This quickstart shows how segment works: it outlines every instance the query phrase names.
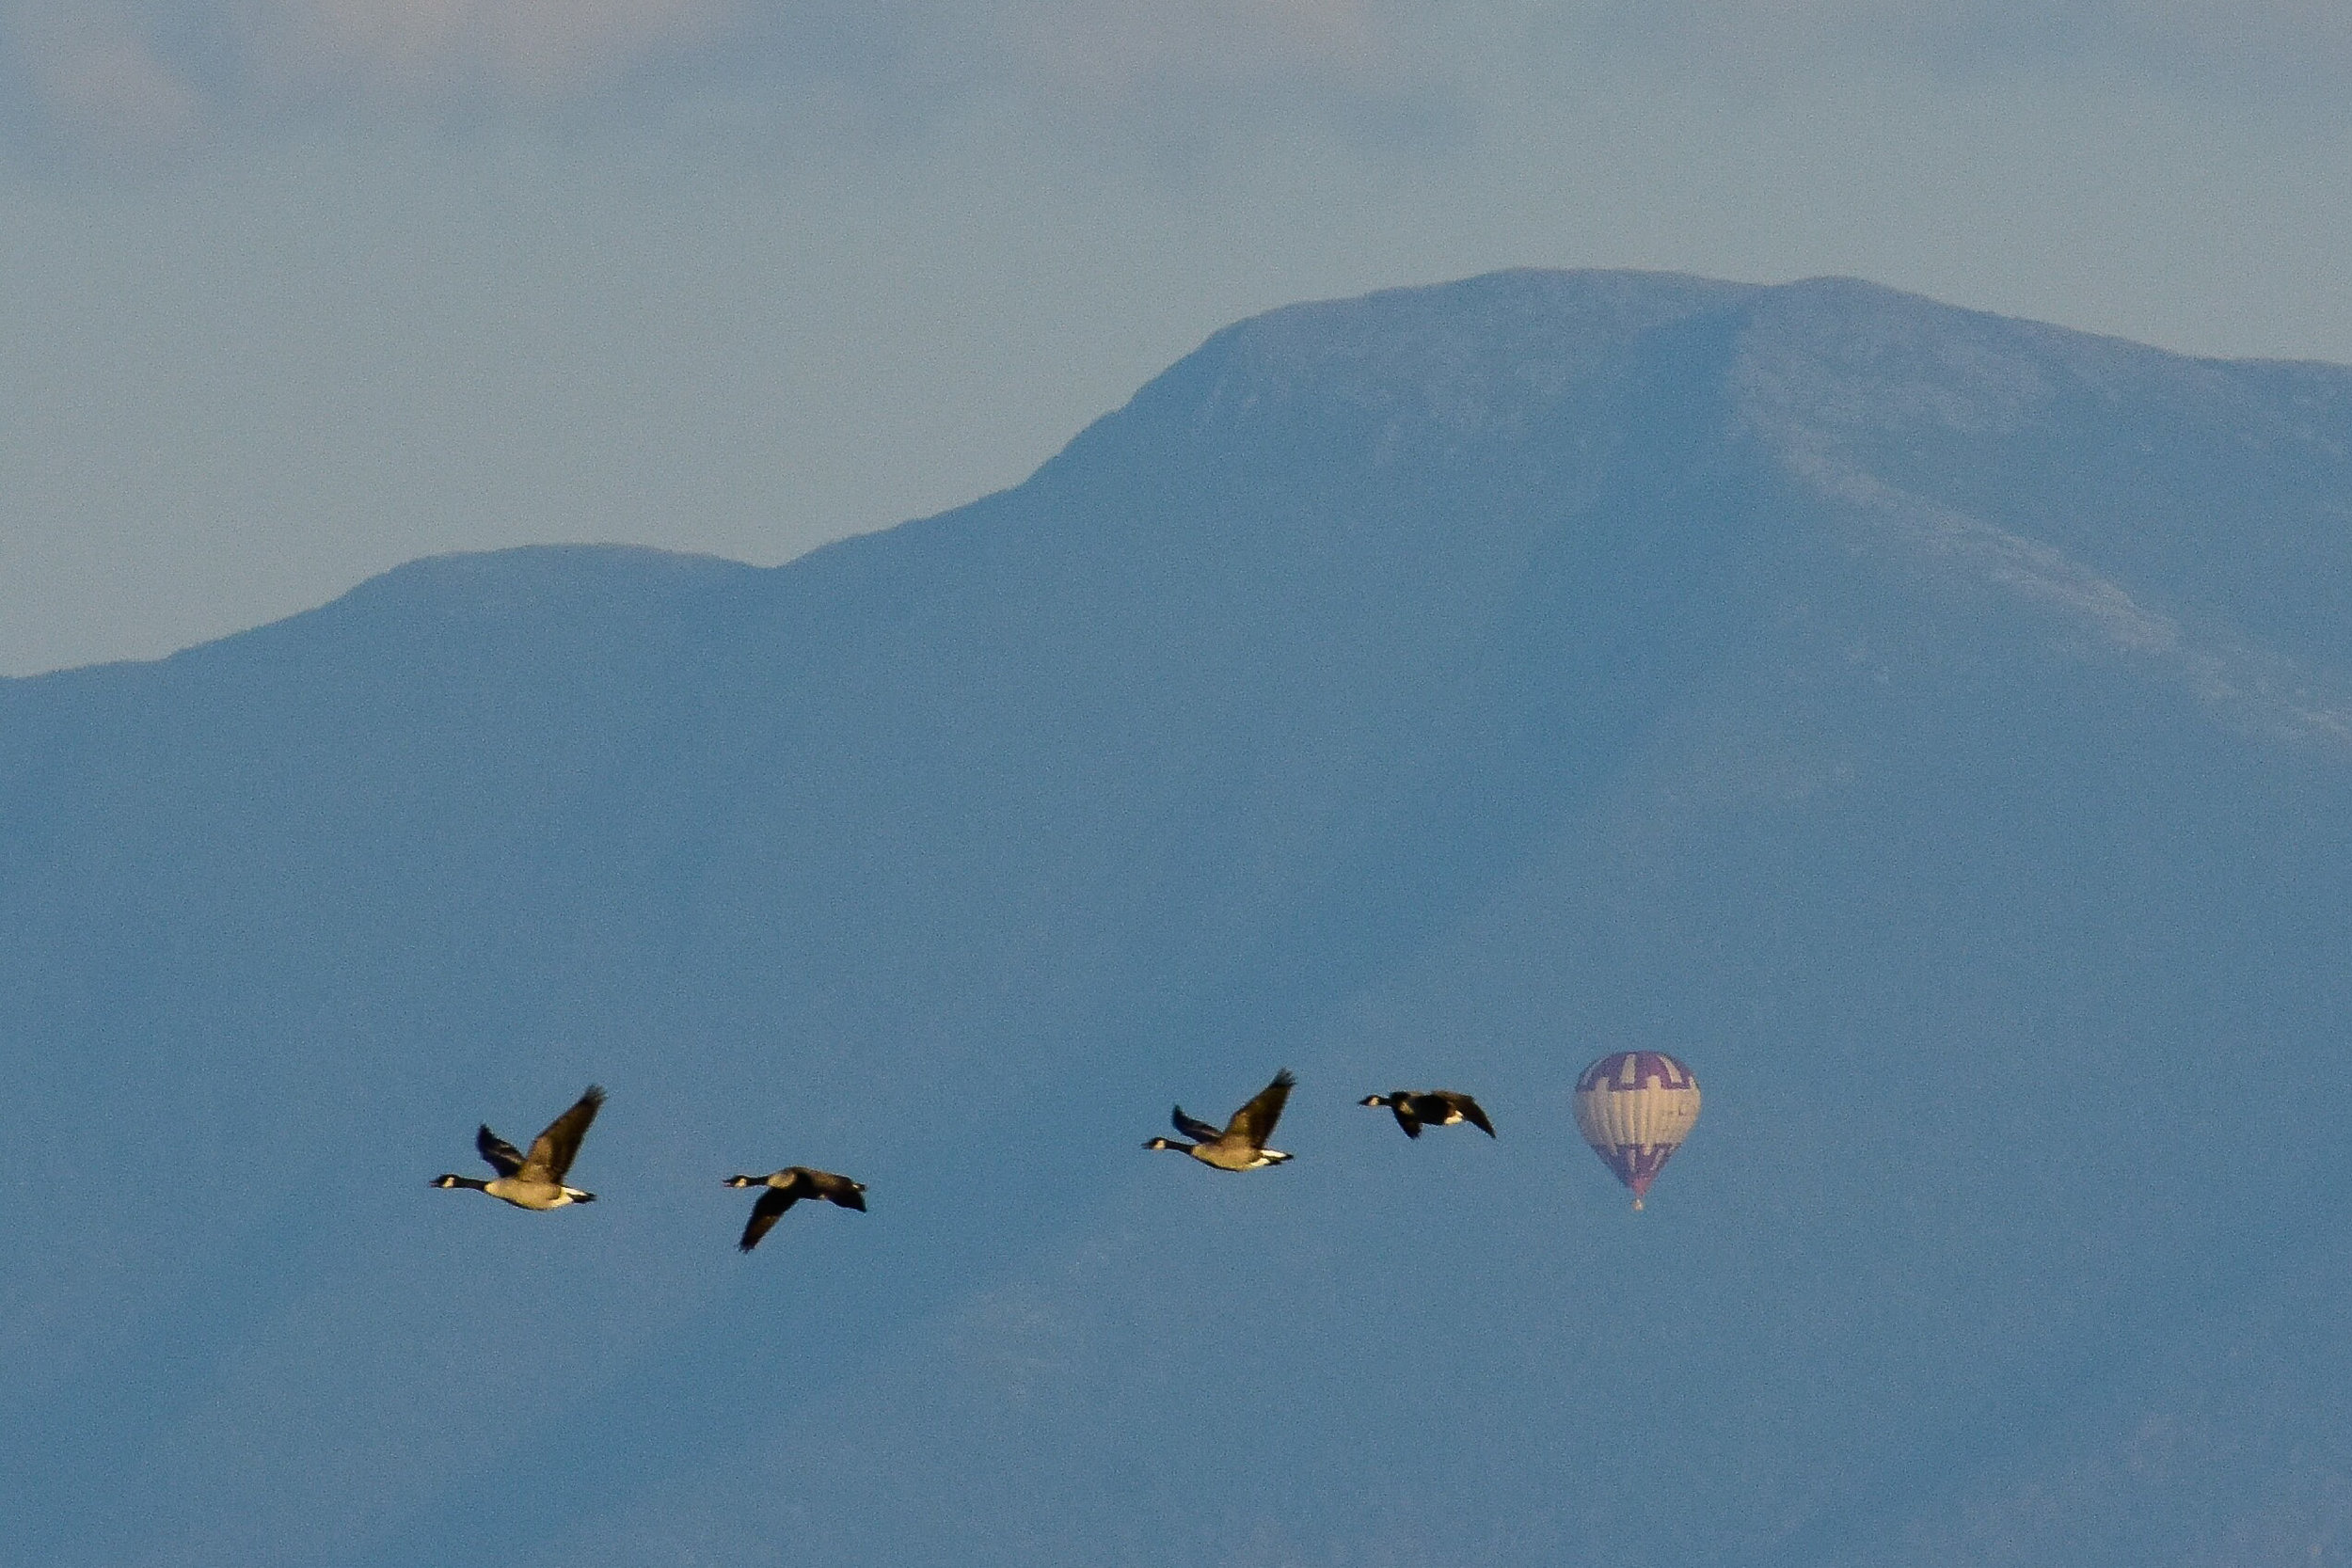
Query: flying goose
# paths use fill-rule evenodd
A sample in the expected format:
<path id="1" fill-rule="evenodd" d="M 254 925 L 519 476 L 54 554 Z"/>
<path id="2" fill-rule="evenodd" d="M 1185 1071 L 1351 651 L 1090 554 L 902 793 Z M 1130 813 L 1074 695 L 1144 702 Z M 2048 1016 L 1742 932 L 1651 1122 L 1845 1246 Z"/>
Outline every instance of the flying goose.
<path id="1" fill-rule="evenodd" d="M 1391 1109 L 1400 1126 L 1409 1137 L 1418 1138 L 1423 1126 L 1453 1126 L 1470 1122 L 1493 1138 L 1495 1132 L 1485 1112 L 1470 1095 L 1440 1089 L 1424 1092 L 1397 1090 L 1387 1096 L 1372 1095 L 1358 1102 L 1363 1106 Z"/>
<path id="2" fill-rule="evenodd" d="M 475 1141 L 481 1156 L 498 1174 L 491 1181 L 452 1174 L 439 1176 L 430 1184 L 442 1189 L 466 1188 L 480 1191 L 526 1210 L 546 1211 L 595 1200 L 596 1195 L 564 1184 L 564 1180 L 604 1099 L 603 1089 L 591 1085 L 577 1102 L 548 1126 L 532 1143 L 526 1157 L 483 1124 Z"/>
<path id="3" fill-rule="evenodd" d="M 730 1188 L 765 1187 L 745 1226 L 738 1248 L 749 1254 L 787 1211 L 802 1198 L 821 1198 L 845 1208 L 865 1212 L 865 1184 L 835 1174 L 793 1165 L 762 1177 L 738 1174 L 723 1183 Z"/>
<path id="4" fill-rule="evenodd" d="M 1189 1144 L 1157 1136 L 1144 1146 L 1147 1149 L 1181 1151 L 1216 1169 L 1237 1172 L 1261 1168 L 1292 1159 L 1292 1155 L 1265 1148 L 1295 1081 L 1286 1068 L 1262 1091 L 1237 1112 L 1223 1131 L 1186 1116 L 1179 1105 L 1172 1110 L 1172 1121 L 1177 1130 L 1196 1141 Z"/>

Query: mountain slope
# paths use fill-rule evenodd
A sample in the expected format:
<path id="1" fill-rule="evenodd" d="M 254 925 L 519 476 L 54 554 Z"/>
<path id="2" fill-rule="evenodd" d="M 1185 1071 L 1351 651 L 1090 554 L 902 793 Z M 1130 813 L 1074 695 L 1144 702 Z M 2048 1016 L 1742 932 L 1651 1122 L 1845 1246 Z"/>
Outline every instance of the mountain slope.
<path id="1" fill-rule="evenodd" d="M 0 1172 L 20 1243 L 0 1269 L 0 1386 L 24 1412 L 0 1484 L 26 1561 L 1128 1562 L 1203 1541 L 1240 1561 L 1681 1562 L 2338 1560 L 2343 1472 L 2322 1368 L 2339 1262 L 2352 726 L 2352 372 L 2191 360 L 1829 279 L 1768 290 L 1648 275 L 1519 273 L 1279 311 L 1222 332 L 1015 490 L 768 572 L 636 552 L 554 549 L 418 563 L 310 615 L 165 660 L 0 685 Z M 1565 1089 L 1591 1054 L 1639 1044 L 1686 1055 L 1707 1082 L 1708 1115 L 1637 1219 L 1567 1125 Z M 519 1138 L 595 1077 L 614 1091 L 579 1167 L 603 1203 L 543 1219 L 423 1189 L 483 1118 Z M 1136 1151 L 1173 1100 L 1220 1116 L 1284 1063 L 1300 1071 L 1279 1170 L 1232 1181 Z M 720 1176 L 767 1161 L 849 1170 L 872 1186 L 867 1215 L 796 1212 L 747 1260 Z M 1503 1139 L 1402 1141 L 1355 1097 L 1435 1081 L 1478 1090 Z M 2117 1478 L 2159 1475 L 2169 1513 Z"/>

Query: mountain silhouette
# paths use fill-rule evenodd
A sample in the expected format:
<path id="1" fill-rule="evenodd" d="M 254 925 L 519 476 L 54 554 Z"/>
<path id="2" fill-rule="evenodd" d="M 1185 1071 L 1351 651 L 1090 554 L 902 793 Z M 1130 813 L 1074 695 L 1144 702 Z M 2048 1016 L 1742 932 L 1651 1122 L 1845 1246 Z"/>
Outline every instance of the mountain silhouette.
<path id="1" fill-rule="evenodd" d="M 2238 1565 L 2352 1562 L 2347 1112 L 2352 1096 L 2352 371 L 2190 358 L 1830 278 L 1765 288 L 1653 274 L 1518 272 L 1279 310 L 1221 331 L 1014 489 L 769 570 L 629 548 L 537 548 L 413 562 L 317 610 L 164 659 L 0 683 L 0 1557 L 61 1564 L 1126 1564 L 1208 1551 L 1237 1564 Z M 1699 1073 L 1707 1112 L 1639 1215 L 1574 1134 L 1568 1094 L 1586 1061 L 1615 1049 L 1669 1050 Z M 596 1206 L 533 1216 L 425 1183 L 467 1168 L 477 1121 L 523 1139 L 595 1081 L 612 1093 L 572 1171 Z M 1221 1116 L 1289 1065 L 1284 1167 L 1235 1179 L 1139 1151 L 1175 1101 Z M 856 1173 L 869 1213 L 793 1215 L 749 1259 L 724 1175 L 792 1164 Z M 1434 1083 L 1477 1093 L 1502 1137 L 1403 1139 L 1359 1096 Z"/>

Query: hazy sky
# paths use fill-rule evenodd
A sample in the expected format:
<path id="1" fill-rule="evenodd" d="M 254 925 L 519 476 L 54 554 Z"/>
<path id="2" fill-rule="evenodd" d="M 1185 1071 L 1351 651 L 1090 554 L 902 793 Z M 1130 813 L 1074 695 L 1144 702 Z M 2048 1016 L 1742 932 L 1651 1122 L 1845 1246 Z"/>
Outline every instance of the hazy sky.
<path id="1" fill-rule="evenodd" d="M 2352 6 L 2309 3 L 1628 0 L 0 0 L 0 673 L 157 653 L 304 608 L 418 553 L 548 540 L 629 540 L 771 562 L 1009 484 L 1212 329 L 1270 305 L 1519 264 L 1659 266 L 1764 281 L 1833 272 L 2199 352 L 2352 358 Z"/>

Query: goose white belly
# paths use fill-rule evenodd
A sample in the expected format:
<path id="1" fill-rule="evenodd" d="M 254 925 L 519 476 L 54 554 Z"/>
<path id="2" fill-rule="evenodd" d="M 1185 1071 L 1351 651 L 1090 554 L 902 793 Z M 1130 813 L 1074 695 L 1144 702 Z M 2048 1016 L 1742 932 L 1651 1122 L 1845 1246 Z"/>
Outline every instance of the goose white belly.
<path id="1" fill-rule="evenodd" d="M 540 1212 L 549 1211 L 581 1201 L 587 1195 L 553 1182 L 525 1181 L 516 1178 L 499 1178 L 488 1182 L 483 1190 L 490 1196 L 524 1209 Z"/>
<path id="2" fill-rule="evenodd" d="M 1244 1171 L 1261 1168 L 1291 1159 L 1291 1155 L 1278 1150 L 1250 1148 L 1232 1148 L 1204 1143 L 1194 1147 L 1187 1151 L 1196 1159 L 1217 1169 L 1229 1171 Z"/>

